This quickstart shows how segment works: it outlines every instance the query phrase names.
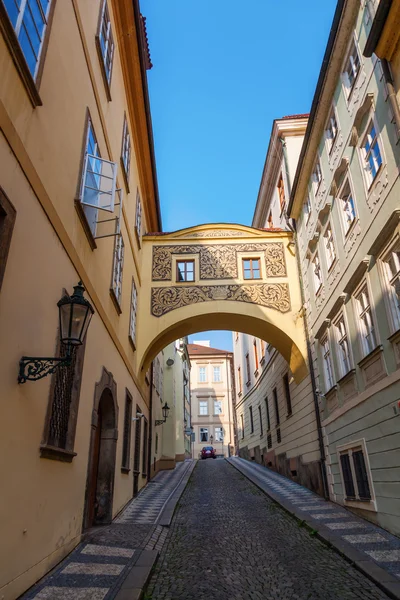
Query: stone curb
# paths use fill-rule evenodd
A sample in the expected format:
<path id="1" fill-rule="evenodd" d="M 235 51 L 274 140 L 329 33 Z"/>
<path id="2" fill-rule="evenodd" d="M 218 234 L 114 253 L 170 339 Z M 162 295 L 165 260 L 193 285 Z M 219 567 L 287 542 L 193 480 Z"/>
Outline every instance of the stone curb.
<path id="1" fill-rule="evenodd" d="M 373 582 L 393 600 L 400 600 L 400 582 L 396 577 L 382 568 L 374 561 L 365 554 L 361 552 L 325 526 L 315 519 L 306 515 L 291 503 L 282 498 L 269 489 L 267 485 L 255 475 L 249 473 L 238 464 L 230 458 L 224 459 L 255 485 L 288 513 L 298 521 L 302 523 L 314 532 L 316 537 L 333 549 L 338 553 Z"/>
<path id="2" fill-rule="evenodd" d="M 178 502 L 182 494 L 197 463 L 197 460 L 193 460 L 192 464 L 188 468 L 183 475 L 178 485 L 172 493 L 155 524 L 164 527 L 169 527 L 171 523 L 173 516 L 175 510 Z"/>

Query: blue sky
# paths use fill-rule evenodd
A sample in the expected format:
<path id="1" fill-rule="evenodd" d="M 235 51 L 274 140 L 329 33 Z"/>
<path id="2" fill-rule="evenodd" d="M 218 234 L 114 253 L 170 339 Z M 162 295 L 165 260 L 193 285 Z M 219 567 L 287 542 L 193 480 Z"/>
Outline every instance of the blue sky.
<path id="1" fill-rule="evenodd" d="M 141 0 L 141 11 L 147 19 L 147 29 L 153 68 L 148 74 L 159 189 L 164 232 L 206 222 L 226 222 L 251 223 L 273 120 L 285 115 L 309 112 L 337 0 L 251 0 Z M 228 331 L 193 336 L 198 339 L 210 339 L 216 347 L 231 348 L 231 335 Z"/>

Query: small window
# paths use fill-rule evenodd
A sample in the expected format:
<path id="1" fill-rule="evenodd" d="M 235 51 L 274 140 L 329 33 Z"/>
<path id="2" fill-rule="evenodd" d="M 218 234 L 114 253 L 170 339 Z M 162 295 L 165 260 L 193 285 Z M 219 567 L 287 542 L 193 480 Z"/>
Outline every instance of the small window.
<path id="1" fill-rule="evenodd" d="M 382 260 L 387 294 L 389 302 L 393 325 L 392 329 L 395 331 L 400 328 L 400 242 L 396 240 L 396 242 L 385 255 Z"/>
<path id="2" fill-rule="evenodd" d="M 364 160 L 364 169 L 365 169 L 368 186 L 369 188 L 374 180 L 382 163 L 382 158 L 377 136 L 375 125 L 371 122 L 369 126 L 362 145 L 362 152 Z"/>
<path id="3" fill-rule="evenodd" d="M 360 331 L 364 356 L 368 354 L 376 347 L 376 341 L 374 321 L 372 316 L 372 312 L 366 283 L 362 288 L 360 292 L 357 293 L 355 297 L 357 308 L 357 314 Z"/>
<path id="4" fill-rule="evenodd" d="M 136 341 L 136 326 L 137 304 L 137 289 L 134 280 L 132 280 L 131 300 L 130 313 L 130 318 L 129 335 L 130 339 L 135 347 Z"/>
<path id="5" fill-rule="evenodd" d="M 258 371 L 259 365 L 258 350 L 257 346 L 257 342 L 258 341 L 254 340 L 253 345 L 254 352 L 255 366 L 255 371 Z"/>
<path id="6" fill-rule="evenodd" d="M 208 428 L 200 428 L 200 442 L 208 442 Z"/>
<path id="7" fill-rule="evenodd" d="M 253 410 L 251 406 L 249 408 L 250 426 L 250 432 L 251 434 L 254 433 L 254 429 L 253 414 Z"/>
<path id="8" fill-rule="evenodd" d="M 124 257 L 124 244 L 123 240 L 122 235 L 118 235 L 115 239 L 114 256 L 113 273 L 112 286 L 112 290 L 119 307 L 120 307 L 122 298 L 122 280 Z"/>
<path id="9" fill-rule="evenodd" d="M 127 390 L 126 394 L 125 407 L 124 422 L 123 439 L 122 462 L 122 470 L 129 470 L 130 466 L 130 452 L 131 436 L 132 414 L 132 398 L 129 392 Z"/>
<path id="10" fill-rule="evenodd" d="M 285 192 L 283 178 L 282 174 L 281 174 L 278 181 L 278 185 L 277 186 L 281 213 L 285 207 Z"/>
<path id="11" fill-rule="evenodd" d="M 199 366 L 199 383 L 204 383 L 207 381 L 206 376 L 206 367 L 201 366 L 200 368 Z"/>
<path id="12" fill-rule="evenodd" d="M 238 378 L 238 386 L 239 394 L 243 393 L 242 392 L 242 380 L 241 371 L 241 367 L 239 367 L 237 368 Z"/>
<path id="13" fill-rule="evenodd" d="M 287 416 L 290 416 L 292 413 L 291 397 L 290 392 L 289 377 L 288 373 L 283 376 L 283 384 L 285 395 L 287 407 Z"/>
<path id="14" fill-rule="evenodd" d="M 16 217 L 16 210 L 0 186 L 0 291 L 2 284 L 6 267 L 12 235 Z"/>
<path id="15" fill-rule="evenodd" d="M 247 379 L 247 385 L 249 385 L 251 380 L 250 366 L 250 362 L 249 355 L 247 352 L 245 359 L 246 357 L 246 361 Z"/>
<path id="16" fill-rule="evenodd" d="M 260 258 L 251 258 L 249 259 L 243 259 L 243 276 L 245 280 L 254 279 L 261 279 L 260 262 Z"/>
<path id="17" fill-rule="evenodd" d="M 267 430 L 269 431 L 271 427 L 270 415 L 269 408 L 269 404 L 268 395 L 265 399 L 265 403 L 267 420 Z"/>
<path id="18" fill-rule="evenodd" d="M 104 0 L 101 9 L 98 32 L 96 37 L 97 45 L 100 57 L 104 78 L 106 85 L 108 99 L 110 100 L 110 88 L 112 73 L 114 54 L 114 43 L 111 24 L 110 15 L 107 2 L 108 1 Z"/>
<path id="19" fill-rule="evenodd" d="M 213 381 L 214 383 L 219 382 L 221 382 L 221 367 L 219 366 L 213 366 Z"/>
<path id="20" fill-rule="evenodd" d="M 202 416 L 207 416 L 208 414 L 208 401 L 206 400 L 204 401 L 199 401 L 199 415 Z"/>
<path id="21" fill-rule="evenodd" d="M 349 501 L 371 501 L 370 483 L 364 453 L 362 447 L 356 446 L 357 447 L 340 452 L 340 463 L 342 476 L 344 485 L 345 499 Z"/>
<path id="22" fill-rule="evenodd" d="M 318 159 L 315 164 L 313 173 L 312 174 L 312 181 L 314 193 L 314 195 L 316 195 L 318 191 L 320 184 L 322 180 L 322 173 L 319 159 Z"/>
<path id="23" fill-rule="evenodd" d="M 304 214 L 304 218 L 305 224 L 307 224 L 309 220 L 311 213 L 312 210 L 310 198 L 309 194 L 307 194 L 306 199 L 304 203 L 303 210 Z"/>
<path id="24" fill-rule="evenodd" d="M 320 290 L 322 285 L 322 275 L 320 263 L 318 254 L 316 254 L 312 262 L 312 268 L 314 284 L 314 288 L 317 295 Z"/>
<path id="25" fill-rule="evenodd" d="M 273 396 L 275 412 L 276 422 L 276 426 L 279 426 L 280 422 L 280 419 L 278 401 L 277 388 L 274 388 L 273 391 Z"/>
<path id="26" fill-rule="evenodd" d="M 349 348 L 347 332 L 343 314 L 338 320 L 334 322 L 334 326 L 336 335 L 338 358 L 341 378 L 349 372 L 351 365 Z"/>
<path id="27" fill-rule="evenodd" d="M 329 391 L 334 385 L 334 381 L 332 365 L 331 356 L 330 346 L 327 334 L 321 341 L 321 346 L 323 357 L 323 368 L 325 384 L 325 392 Z"/>
<path id="28" fill-rule="evenodd" d="M 121 157 L 121 161 L 123 166 L 123 170 L 127 186 L 129 191 L 129 177 L 130 173 L 131 153 L 131 139 L 127 119 L 125 114 L 124 120 L 122 142 Z"/>
<path id="29" fill-rule="evenodd" d="M 330 114 L 325 132 L 326 142 L 329 155 L 335 143 L 338 131 L 338 127 L 335 112 L 333 108 Z"/>
<path id="30" fill-rule="evenodd" d="M 345 91 L 347 98 L 349 98 L 353 89 L 355 82 L 360 71 L 360 60 L 354 39 L 353 41 L 350 50 L 348 58 L 345 64 L 345 67 L 342 76 Z"/>
<path id="31" fill-rule="evenodd" d="M 268 228 L 273 228 L 274 226 L 272 212 L 270 212 L 268 218 Z"/>
<path id="32" fill-rule="evenodd" d="M 194 260 L 184 260 L 182 261 L 177 261 L 176 266 L 177 264 L 177 276 L 176 278 L 178 282 L 194 282 Z"/>
<path id="33" fill-rule="evenodd" d="M 324 246 L 327 265 L 329 271 L 335 262 L 336 256 L 334 241 L 333 235 L 332 228 L 330 224 L 328 224 L 325 230 L 324 237 Z"/>
<path id="34" fill-rule="evenodd" d="M 136 213 L 135 226 L 135 230 L 139 244 L 139 247 L 141 243 L 142 229 L 142 208 L 140 194 L 138 189 L 137 188 L 136 199 Z"/>
<path id="35" fill-rule="evenodd" d="M 243 414 L 240 415 L 241 419 L 241 431 L 242 435 L 241 436 L 243 440 L 245 436 L 244 421 Z"/>
<path id="36" fill-rule="evenodd" d="M 355 204 L 354 200 L 348 180 L 347 179 L 338 195 L 339 199 L 339 208 L 341 213 L 344 231 L 345 235 L 348 233 L 352 226 L 355 222 L 356 217 Z"/>
<path id="37" fill-rule="evenodd" d="M 223 442 L 223 428 L 221 427 L 215 427 L 215 442 Z"/>
<path id="38" fill-rule="evenodd" d="M 215 400 L 214 403 L 214 415 L 221 415 L 222 413 L 222 401 L 220 400 Z"/>
<path id="39" fill-rule="evenodd" d="M 264 435 L 263 434 L 263 430 L 262 413 L 261 407 L 259 404 L 258 409 L 259 418 L 260 428 L 260 436 Z"/>

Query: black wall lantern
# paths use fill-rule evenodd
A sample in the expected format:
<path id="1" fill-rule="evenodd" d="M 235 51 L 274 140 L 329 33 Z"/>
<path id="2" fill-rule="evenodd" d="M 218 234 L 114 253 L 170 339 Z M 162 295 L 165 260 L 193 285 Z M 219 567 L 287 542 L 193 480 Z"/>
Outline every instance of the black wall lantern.
<path id="1" fill-rule="evenodd" d="M 59 311 L 59 321 L 60 341 L 66 348 L 66 357 L 29 357 L 23 356 L 20 361 L 19 368 L 18 383 L 24 383 L 28 380 L 35 381 L 53 373 L 59 366 L 69 366 L 71 363 L 73 347 L 81 345 L 83 342 L 92 317 L 94 313 L 94 309 L 88 300 L 84 298 L 83 293 L 85 290 L 81 281 L 74 288 L 74 292 L 72 296 L 64 295 L 57 304 Z"/>
<path id="2" fill-rule="evenodd" d="M 165 423 L 168 417 L 170 408 L 166 402 L 162 408 L 162 411 L 164 419 L 162 420 L 157 420 L 155 421 L 155 425 L 161 425 Z"/>

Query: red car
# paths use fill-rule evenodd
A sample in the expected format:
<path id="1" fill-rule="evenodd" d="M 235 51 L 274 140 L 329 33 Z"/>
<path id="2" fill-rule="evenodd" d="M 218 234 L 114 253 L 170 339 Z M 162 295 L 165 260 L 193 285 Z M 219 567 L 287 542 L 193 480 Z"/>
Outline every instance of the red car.
<path id="1" fill-rule="evenodd" d="M 214 458 L 215 460 L 216 456 L 215 449 L 211 446 L 206 446 L 202 448 L 201 454 L 201 458 L 203 459 L 210 458 Z"/>

